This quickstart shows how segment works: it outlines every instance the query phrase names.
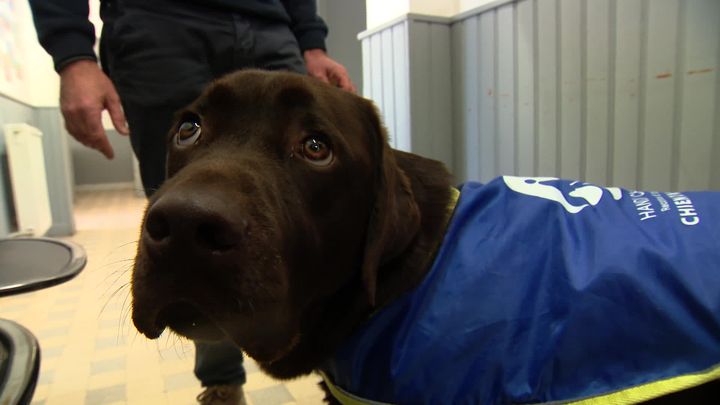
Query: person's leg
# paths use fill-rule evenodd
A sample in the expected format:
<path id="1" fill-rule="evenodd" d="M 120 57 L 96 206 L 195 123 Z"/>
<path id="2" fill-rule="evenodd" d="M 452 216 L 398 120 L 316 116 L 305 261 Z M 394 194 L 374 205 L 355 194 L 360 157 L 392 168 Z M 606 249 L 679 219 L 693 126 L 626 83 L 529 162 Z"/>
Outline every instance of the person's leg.
<path id="1" fill-rule="evenodd" d="M 244 369 L 236 366 L 243 363 L 243 354 L 232 342 L 227 341 L 223 342 L 195 342 L 196 351 L 194 371 L 196 376 L 202 376 L 201 383 L 205 386 L 228 384 L 244 384 L 246 380 L 246 375 Z"/>
<path id="2" fill-rule="evenodd" d="M 229 18 L 224 26 L 211 19 L 200 18 L 196 15 L 183 15 L 182 10 L 152 10 L 141 7 L 121 4 L 108 29 L 103 30 L 101 55 L 104 59 L 103 64 L 119 93 L 130 129 L 130 137 L 133 149 L 140 164 L 140 172 L 146 195 L 149 196 L 156 191 L 165 179 L 165 142 L 176 111 L 192 102 L 215 76 L 209 61 L 223 47 L 232 47 L 232 33 Z M 209 42 L 206 36 L 218 39 Z M 214 47 L 207 47 L 208 43 L 212 43 Z"/>
<path id="3" fill-rule="evenodd" d="M 103 30 L 104 64 L 120 95 L 130 128 L 132 146 L 140 165 L 141 176 L 146 195 L 150 196 L 159 188 L 165 178 L 165 141 L 176 111 L 191 102 L 218 73 L 223 54 L 232 55 L 234 36 L 229 16 L 216 14 L 204 17 L 198 10 L 185 10 L 179 7 L 161 12 L 126 6 L 116 16 L 108 30 Z M 195 374 L 204 387 L 220 385 L 241 385 L 245 380 L 242 353 L 239 348 L 228 342 L 215 343 L 196 343 L 196 359 Z M 235 393 L 239 404 L 242 400 L 242 392 Z"/>

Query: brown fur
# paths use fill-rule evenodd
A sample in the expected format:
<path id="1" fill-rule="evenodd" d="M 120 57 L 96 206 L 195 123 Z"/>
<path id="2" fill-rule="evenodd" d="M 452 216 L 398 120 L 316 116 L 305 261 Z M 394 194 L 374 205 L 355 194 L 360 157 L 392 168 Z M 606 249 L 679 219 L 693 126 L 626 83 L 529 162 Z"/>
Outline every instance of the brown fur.
<path id="1" fill-rule="evenodd" d="M 201 121 L 201 140 L 193 146 L 177 146 L 174 128 L 168 138 L 168 180 L 149 202 L 133 274 L 133 319 L 139 331 L 154 339 L 166 326 L 190 338 L 212 340 L 227 336 L 256 360 L 266 372 L 278 378 L 289 378 L 312 372 L 374 310 L 417 285 L 429 267 L 432 251 L 442 234 L 450 195 L 450 175 L 441 163 L 391 149 L 377 113 L 371 102 L 300 75 L 246 71 L 225 77 L 212 85 L 196 102 L 178 116 L 178 125 L 189 117 Z M 302 158 L 298 145 L 311 134 L 321 134 L 329 140 L 335 156 L 328 167 L 317 167 Z"/>
<path id="2" fill-rule="evenodd" d="M 229 338 L 257 360 L 266 372 L 278 378 L 294 377 L 314 371 L 369 314 L 420 283 L 431 263 L 433 251 L 443 233 L 450 194 L 450 175 L 441 163 L 391 149 L 376 110 L 371 102 L 300 75 L 249 71 L 229 75 L 213 84 L 198 100 L 178 115 L 178 125 L 191 118 L 201 122 L 201 140 L 190 146 L 177 145 L 174 128 L 168 136 L 168 180 L 148 203 L 133 274 L 133 320 L 139 331 L 154 339 L 167 327 L 192 339 L 206 340 Z M 331 144 L 335 157 L 330 166 L 318 167 L 303 159 L 299 146 L 305 138 L 318 133 Z M 657 399 L 653 403 L 691 403 L 717 397 L 720 383 L 714 382 Z M 328 393 L 328 402 L 337 403 Z"/>

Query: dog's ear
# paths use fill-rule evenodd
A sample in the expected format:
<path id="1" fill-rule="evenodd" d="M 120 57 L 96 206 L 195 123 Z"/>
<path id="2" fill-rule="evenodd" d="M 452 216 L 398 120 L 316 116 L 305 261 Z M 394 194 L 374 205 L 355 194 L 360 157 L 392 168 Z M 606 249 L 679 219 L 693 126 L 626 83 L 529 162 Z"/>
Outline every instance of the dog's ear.
<path id="1" fill-rule="evenodd" d="M 420 211 L 415 199 L 409 178 L 397 163 L 392 150 L 389 145 L 386 131 L 380 120 L 378 111 L 370 101 L 362 100 L 369 132 L 372 158 L 374 166 L 374 189 L 375 193 L 374 204 L 369 223 L 362 270 L 363 282 L 371 305 L 375 306 L 378 273 L 383 264 L 402 253 L 415 237 L 420 227 Z"/>

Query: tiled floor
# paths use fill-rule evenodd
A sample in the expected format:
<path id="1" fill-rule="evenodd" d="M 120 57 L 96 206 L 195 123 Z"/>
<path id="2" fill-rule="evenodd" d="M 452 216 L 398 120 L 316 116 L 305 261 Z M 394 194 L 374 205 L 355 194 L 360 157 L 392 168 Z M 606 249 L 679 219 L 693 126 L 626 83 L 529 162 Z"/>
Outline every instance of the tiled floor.
<path id="1" fill-rule="evenodd" d="M 39 338 L 42 353 L 41 372 L 32 404 L 62 405 L 134 404 L 193 404 L 201 389 L 192 372 L 194 353 L 193 343 L 166 332 L 159 340 L 150 341 L 137 333 L 130 320 L 129 279 L 144 199 L 135 197 L 131 190 L 83 192 L 77 196 L 75 213 L 77 233 L 70 239 L 83 246 L 88 255 L 88 264 L 78 277 L 64 284 L 30 293 L 0 298 L 0 316 L 23 324 Z M 260 372 L 253 360 L 247 359 L 245 364 L 248 377 L 245 389 L 248 403 L 256 405 L 295 404 L 321 404 L 323 395 L 317 385 L 319 378 L 314 376 L 283 383 L 279 383 Z"/>

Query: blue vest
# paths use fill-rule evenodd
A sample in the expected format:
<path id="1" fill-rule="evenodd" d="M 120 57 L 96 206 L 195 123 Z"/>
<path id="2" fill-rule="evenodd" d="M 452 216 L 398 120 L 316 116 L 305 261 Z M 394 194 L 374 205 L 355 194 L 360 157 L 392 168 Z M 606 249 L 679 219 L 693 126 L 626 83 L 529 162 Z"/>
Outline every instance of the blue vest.
<path id="1" fill-rule="evenodd" d="M 432 268 L 420 286 L 379 311 L 346 342 L 322 370 L 336 397 L 344 402 L 368 400 L 402 404 L 494 404 L 611 399 L 624 403 L 648 399 L 720 378 L 720 192 L 663 193 L 630 191 L 550 178 L 523 178 L 506 176 L 486 184 L 465 184 Z"/>

